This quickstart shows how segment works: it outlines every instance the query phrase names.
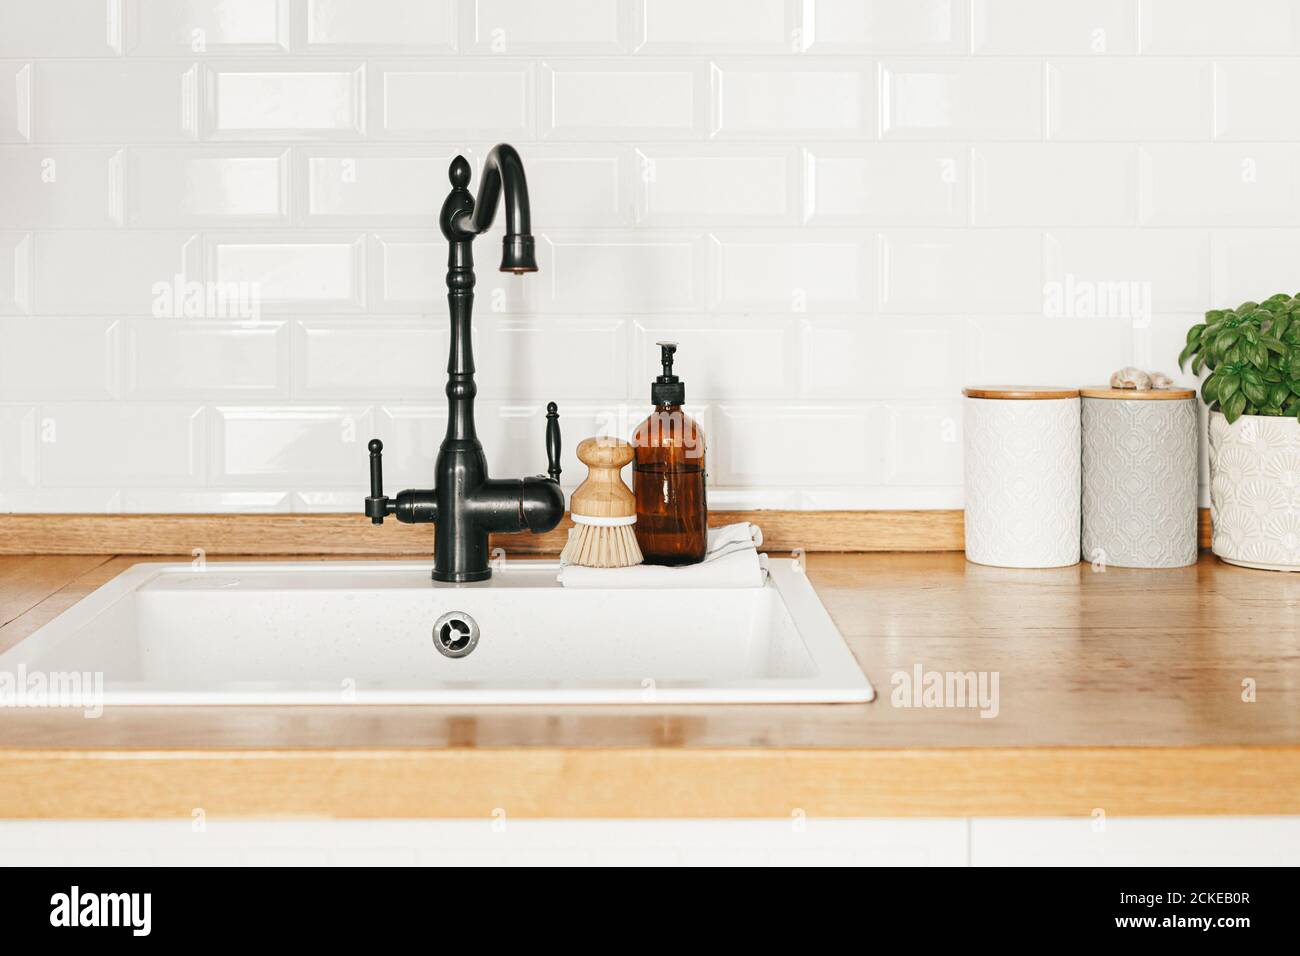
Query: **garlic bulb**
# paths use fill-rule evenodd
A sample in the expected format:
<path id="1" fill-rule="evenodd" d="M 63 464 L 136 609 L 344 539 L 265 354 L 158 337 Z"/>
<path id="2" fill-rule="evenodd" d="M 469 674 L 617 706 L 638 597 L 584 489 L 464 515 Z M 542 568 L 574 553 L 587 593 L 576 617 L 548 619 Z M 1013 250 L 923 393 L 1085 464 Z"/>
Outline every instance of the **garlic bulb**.
<path id="1" fill-rule="evenodd" d="M 1152 379 L 1146 372 L 1134 367 L 1125 367 L 1112 374 L 1110 378 L 1110 387 L 1118 389 L 1128 389 L 1147 390 L 1152 387 Z"/>

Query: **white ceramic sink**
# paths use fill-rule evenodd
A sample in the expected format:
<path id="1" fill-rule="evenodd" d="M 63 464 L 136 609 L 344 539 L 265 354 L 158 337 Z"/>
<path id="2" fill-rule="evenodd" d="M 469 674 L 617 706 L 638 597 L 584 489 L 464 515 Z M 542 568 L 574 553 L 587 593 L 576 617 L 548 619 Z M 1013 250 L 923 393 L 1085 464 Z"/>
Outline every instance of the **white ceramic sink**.
<path id="1" fill-rule="evenodd" d="M 233 563 L 134 565 L 0 657 L 0 674 L 102 674 L 102 704 L 636 704 L 734 702 L 862 702 L 875 694 L 805 576 L 791 560 L 771 560 L 768 584 L 756 589 L 576 590 L 559 587 L 554 562 L 508 561 L 487 583 L 452 586 L 431 583 L 428 563 L 363 562 Z M 460 650 L 472 621 L 478 628 L 477 642 L 467 655 L 454 659 L 438 651 L 439 639 Z"/>

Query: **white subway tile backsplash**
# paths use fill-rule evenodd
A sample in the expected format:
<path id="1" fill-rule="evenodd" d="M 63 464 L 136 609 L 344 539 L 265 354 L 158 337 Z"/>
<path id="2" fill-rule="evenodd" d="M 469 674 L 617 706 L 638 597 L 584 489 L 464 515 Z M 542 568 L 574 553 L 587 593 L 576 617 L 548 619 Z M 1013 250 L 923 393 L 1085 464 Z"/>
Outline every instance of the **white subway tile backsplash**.
<path id="1" fill-rule="evenodd" d="M 122 224 L 122 151 L 110 148 L 28 147 L 0 147 L 0 182 L 10 186 L 0 194 L 0 223 L 12 228 L 69 227 L 105 227 Z"/>
<path id="2" fill-rule="evenodd" d="M 1235 0 L 1231 3 L 1223 3 L 1218 0 L 1141 0 L 1141 52 L 1159 54 L 1259 54 L 1300 52 L 1300 3 L 1295 0 Z"/>
<path id="3" fill-rule="evenodd" d="M 1113 314 L 1148 319 L 1153 312 L 1204 311 L 1210 302 L 1211 244 L 1208 229 L 1050 229 L 1045 238 L 1045 284 L 1056 284 L 1048 288 L 1071 313 L 1108 310 Z"/>
<path id="4" fill-rule="evenodd" d="M 32 137 L 39 142 L 122 143 L 170 142 L 193 140 L 198 132 L 199 66 L 189 61 L 68 61 L 48 60 L 35 63 L 33 75 Z"/>
<path id="5" fill-rule="evenodd" d="M 43 316 L 0 318 L 0 401 L 20 401 L 38 399 L 113 399 L 119 396 L 120 324 L 116 319 L 95 317 L 75 318 Z"/>
<path id="6" fill-rule="evenodd" d="M 523 0 L 461 0 L 462 18 L 461 32 L 463 49 L 470 53 L 495 54 L 547 53 L 551 54 L 612 53 L 627 52 L 631 43 L 631 0 L 549 0 L 544 4 Z"/>
<path id="7" fill-rule="evenodd" d="M 1137 224 L 1137 146 L 1090 144 L 983 144 L 973 149 L 972 171 L 972 222 L 979 226 L 1028 226 L 1039 224 L 1074 226 L 1120 226 Z"/>
<path id="8" fill-rule="evenodd" d="M 736 404 L 723 404 L 714 420 L 709 449 L 708 467 L 718 484 L 743 487 L 795 482 L 805 485 L 870 484 L 880 482 L 884 470 L 883 449 L 888 430 L 889 410 L 882 406 Z"/>
<path id="9" fill-rule="evenodd" d="M 1279 291 L 1291 292 L 1300 291 L 1300 284 L 1296 272 L 1296 264 L 1300 259 L 1300 230 L 1294 229 L 1219 230 L 1214 234 L 1212 255 L 1213 265 L 1212 294 L 1204 308 L 1233 308 L 1245 301 L 1259 301 Z"/>
<path id="10" fill-rule="evenodd" d="M 36 484 L 38 409 L 30 405 L 12 405 L 0 404 L 0 487 L 8 489 L 19 488 L 30 488 Z M 0 507 L 7 506 L 9 495 L 0 496 Z"/>
<path id="11" fill-rule="evenodd" d="M 1085 4 L 1073 0 L 973 0 L 973 49 L 978 54 L 1130 54 L 1138 52 L 1138 0 L 1089 0 Z"/>
<path id="12" fill-rule="evenodd" d="M 889 230 L 881 234 L 881 309 L 885 312 L 927 313 L 977 313 L 1000 312 L 1040 313 L 1042 304 L 1042 234 L 1031 230 L 935 230 Z"/>
<path id="13" fill-rule="evenodd" d="M 18 232 L 0 232 L 0 314 L 22 313 L 30 311 L 32 279 L 32 255 L 33 239 L 30 234 Z"/>
<path id="14" fill-rule="evenodd" d="M 868 232 L 827 230 L 791 237 L 788 232 L 717 233 L 712 236 L 714 285 L 713 305 L 717 310 L 799 313 L 811 310 L 838 310 L 871 311 L 875 300 L 875 237 Z"/>
<path id="15" fill-rule="evenodd" d="M 494 142 L 501 138 L 518 141 L 532 138 L 534 123 L 534 66 L 531 61 L 499 59 L 488 63 L 449 59 L 400 61 L 371 65 L 374 72 L 369 98 L 374 137 L 393 139 L 446 139 L 461 143 Z M 440 181 L 438 191 L 444 192 Z"/>
<path id="16" fill-rule="evenodd" d="M 968 221 L 970 204 L 969 155 L 968 148 L 937 144 L 895 144 L 847 145 L 830 143 L 804 148 L 804 221 L 816 225 L 847 225 L 855 223 L 904 226 L 963 225 Z"/>
<path id="17" fill-rule="evenodd" d="M 1176 140 L 1203 141 L 1209 137 L 1214 109 L 1214 77 L 1210 62 L 1169 58 L 1106 58 L 1102 59 L 1062 58 L 1049 61 L 1047 76 L 1048 92 L 1048 138 L 1060 140 Z"/>
<path id="18" fill-rule="evenodd" d="M 287 69 L 277 60 L 208 67 L 205 77 L 205 130 L 214 139 L 355 139 L 364 134 L 366 67 L 356 63 L 304 63 Z"/>
<path id="19" fill-rule="evenodd" d="M 362 50 L 410 53 L 452 53 L 456 47 L 456 0 L 298 0 L 305 3 L 305 22 L 306 44 L 313 50 L 345 51 Z"/>
<path id="20" fill-rule="evenodd" d="M 87 485 L 89 479 L 100 485 L 163 486 L 191 486 L 201 484 L 204 479 L 206 418 L 203 406 L 191 403 L 56 403 L 41 406 L 38 439 L 41 487 L 75 488 Z"/>
<path id="21" fill-rule="evenodd" d="M 796 150 L 767 147 L 719 151 L 702 147 L 637 149 L 637 224 L 660 226 L 692 224 L 705 225 L 769 224 L 795 221 L 799 204 L 800 165 Z"/>
<path id="22" fill-rule="evenodd" d="M 1279 109 L 1277 103 L 1278 91 L 1294 89 L 1300 84 L 1300 58 L 1243 58 L 1218 60 L 1213 64 L 1215 96 L 1213 105 L 1215 138 L 1221 140 L 1271 141 L 1300 141 L 1300 115 L 1290 109 Z"/>
<path id="23" fill-rule="evenodd" d="M 801 48 L 799 0 L 716 0 L 703 4 L 690 0 L 636 0 L 638 11 L 637 50 L 655 53 L 691 53 L 714 54 L 720 52 L 775 53 L 797 51 Z"/>
<path id="24" fill-rule="evenodd" d="M 1043 133 L 1043 70 L 1040 62 L 1024 59 L 952 59 L 948 60 L 885 60 L 881 67 L 881 101 L 880 134 L 885 139 L 1039 140 Z"/>
<path id="25" fill-rule="evenodd" d="M 127 55 L 182 56 L 255 52 L 279 53 L 289 50 L 290 0 L 170 0 L 162 4 L 153 0 L 125 0 L 127 33 L 126 50 Z"/>
<path id="26" fill-rule="evenodd" d="M 957 394 L 966 382 L 966 319 L 961 317 L 879 316 L 880 317 L 841 316 L 810 317 L 801 320 L 803 391 L 807 398 L 873 399 L 914 398 Z"/>
<path id="27" fill-rule="evenodd" d="M 79 57 L 111 57 L 121 54 L 122 0 L 42 0 L 38 4 L 9 0 L 0 5 L 0 57 L 31 57 L 54 58 Z"/>
<path id="28" fill-rule="evenodd" d="M 847 139 L 874 138 L 876 134 L 876 71 L 873 65 L 835 59 L 802 58 L 793 65 L 774 68 L 772 61 L 738 60 L 715 61 L 712 68 L 713 111 L 711 132 L 717 137 L 807 138 L 821 136 Z"/>
<path id="29" fill-rule="evenodd" d="M 690 60 L 660 60 L 635 58 L 631 60 L 591 59 L 549 60 L 542 64 L 540 76 L 540 132 L 546 139 L 625 140 L 643 137 L 666 139 L 702 138 L 708 121 L 709 84 L 706 64 Z"/>
<path id="30" fill-rule="evenodd" d="M 802 38 L 805 49 L 818 54 L 877 52 L 902 53 L 965 53 L 969 45 L 969 0 L 803 0 Z"/>
<path id="31" fill-rule="evenodd" d="M 1097 382 L 1128 361 L 1170 372 L 1187 326 L 1205 310 L 1300 287 L 1300 121 L 1276 104 L 1300 79 L 1300 0 L 715 0 L 171 0 L 3 0 L 0 11 L 0 510 L 98 511 L 356 510 L 365 487 L 366 440 L 383 437 L 391 486 L 427 486 L 445 425 L 447 243 L 436 225 L 452 156 L 469 158 L 476 193 L 488 148 L 502 140 L 516 145 L 527 167 L 539 274 L 520 277 L 497 272 L 502 216 L 478 245 L 474 316 L 480 432 L 496 475 L 533 474 L 544 468 L 544 403 L 560 402 L 567 490 L 586 474 L 572 453 L 583 434 L 627 434 L 646 411 L 659 338 L 679 341 L 678 366 L 710 439 L 710 497 L 713 507 L 900 508 L 961 506 L 960 387 L 985 380 Z"/>
<path id="32" fill-rule="evenodd" d="M 1262 226 L 1300 224 L 1300 144 L 1246 144 L 1148 145 L 1141 148 L 1141 220 L 1144 225 Z"/>
<path id="33" fill-rule="evenodd" d="M 0 143 L 29 141 L 31 137 L 31 88 L 33 68 L 31 63 L 11 62 L 0 62 Z"/>
<path id="34" fill-rule="evenodd" d="M 412 147 L 315 147 L 302 149 L 297 175 L 302 185 L 302 218 L 309 223 L 359 223 L 427 226 L 436 222 L 446 192 L 435 185 L 446 180 L 448 165 L 455 154 L 450 149 Z"/>
<path id="35" fill-rule="evenodd" d="M 172 399 L 211 396 L 235 398 L 277 398 L 287 396 L 288 366 L 287 326 L 280 322 L 266 321 L 198 320 L 183 318 L 130 320 L 126 326 L 125 382 L 129 399 Z"/>
<path id="36" fill-rule="evenodd" d="M 331 238 L 319 232 L 295 237 L 251 241 L 238 237 L 210 236 L 207 246 L 207 267 L 212 282 L 219 283 L 240 283 L 253 294 L 262 307 L 281 311 L 299 309 L 353 310 L 363 308 L 365 301 L 365 243 L 362 237 L 342 233 Z"/>
<path id="37" fill-rule="evenodd" d="M 287 220 L 289 209 L 289 152 L 280 147 L 131 147 L 125 154 L 127 223 L 142 226 L 188 225 L 279 224 Z"/>
<path id="38" fill-rule="evenodd" d="M 795 397 L 798 387 L 798 327 L 794 318 L 774 320 L 765 316 L 687 316 L 676 319 L 643 317 L 636 319 L 631 367 L 632 399 L 649 399 L 649 385 L 660 361 L 659 341 L 677 341 L 679 350 L 674 370 L 687 384 L 688 398 L 691 402 L 741 400 L 755 394 L 754 382 L 761 382 L 763 395 L 770 398 Z"/>
<path id="39" fill-rule="evenodd" d="M 372 410 L 364 406 L 233 406 L 214 406 L 211 444 L 212 476 L 216 484 L 232 486 L 270 486 L 351 485 L 360 469 L 364 469 L 368 460 L 366 445 L 373 432 Z"/>
<path id="40" fill-rule="evenodd" d="M 177 275 L 184 281 L 197 279 L 200 270 L 198 237 L 192 233 L 169 231 L 82 230 L 38 233 L 34 246 L 35 309 L 47 314 L 153 314 L 156 309 L 168 309 L 166 296 L 175 287 Z"/>

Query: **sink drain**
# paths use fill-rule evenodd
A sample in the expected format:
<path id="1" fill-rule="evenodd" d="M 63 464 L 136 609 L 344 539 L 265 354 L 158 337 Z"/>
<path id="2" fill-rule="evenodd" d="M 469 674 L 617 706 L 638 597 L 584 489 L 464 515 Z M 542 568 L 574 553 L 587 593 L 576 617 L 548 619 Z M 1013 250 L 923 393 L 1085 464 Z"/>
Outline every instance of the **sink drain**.
<path id="1" fill-rule="evenodd" d="M 459 611 L 451 611 L 438 618 L 434 625 L 432 634 L 434 646 L 443 655 L 450 658 L 462 658 L 471 653 L 477 645 L 480 634 L 478 623 L 469 614 Z"/>

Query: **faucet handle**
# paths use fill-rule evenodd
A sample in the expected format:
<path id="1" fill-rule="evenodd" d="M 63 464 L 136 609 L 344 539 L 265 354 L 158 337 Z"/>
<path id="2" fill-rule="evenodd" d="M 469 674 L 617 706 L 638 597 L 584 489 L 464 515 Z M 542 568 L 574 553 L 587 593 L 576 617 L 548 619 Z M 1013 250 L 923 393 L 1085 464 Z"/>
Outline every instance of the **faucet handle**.
<path id="1" fill-rule="evenodd" d="M 547 404 L 545 440 L 548 458 L 548 472 L 550 480 L 558 484 L 560 479 L 561 469 L 560 465 L 561 445 L 561 438 L 558 417 L 558 407 L 554 401 Z"/>
<path id="2" fill-rule="evenodd" d="M 370 441 L 368 447 L 370 454 L 370 495 L 365 498 L 364 513 L 371 518 L 373 524 L 382 524 L 385 516 L 392 513 L 388 499 L 382 492 L 382 441 L 376 438 Z"/>

